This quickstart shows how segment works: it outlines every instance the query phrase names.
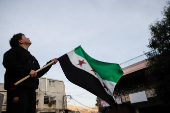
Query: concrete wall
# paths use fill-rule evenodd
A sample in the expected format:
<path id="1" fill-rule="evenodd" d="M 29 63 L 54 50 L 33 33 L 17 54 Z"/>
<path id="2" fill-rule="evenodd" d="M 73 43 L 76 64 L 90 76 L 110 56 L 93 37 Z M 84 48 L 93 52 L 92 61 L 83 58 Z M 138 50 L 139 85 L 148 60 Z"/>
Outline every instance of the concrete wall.
<path id="1" fill-rule="evenodd" d="M 3 100 L 2 106 L 1 110 L 4 111 L 6 111 L 7 97 L 7 92 L 8 91 L 4 90 L 4 83 L 0 83 L 0 93 L 4 95 Z"/>
<path id="2" fill-rule="evenodd" d="M 4 95 L 0 93 L 0 113 L 1 113 L 3 101 Z"/>
<path id="3" fill-rule="evenodd" d="M 126 67 L 122 69 L 124 73 L 123 76 L 127 75 L 136 71 L 138 71 L 142 69 L 147 68 L 147 60 L 142 60 L 144 61 L 141 61 L 132 65 Z"/>
<path id="4" fill-rule="evenodd" d="M 150 90 L 145 90 L 146 96 L 147 98 L 151 98 L 156 96 L 155 91 L 154 89 L 148 89 Z M 129 102 L 130 101 L 129 94 L 127 95 L 116 96 L 116 98 L 119 97 L 121 97 L 123 102 Z"/>
<path id="5" fill-rule="evenodd" d="M 63 81 L 52 79 L 46 78 L 48 79 L 44 78 L 40 78 L 39 81 L 39 88 L 36 90 L 37 94 L 37 100 L 39 100 L 39 102 L 37 106 L 37 110 L 45 111 L 49 110 L 48 111 L 51 109 L 52 111 L 58 109 L 62 110 L 61 109 L 63 108 L 63 97 L 65 94 L 65 86 Z M 53 97 L 54 97 L 54 100 L 56 100 L 56 104 L 55 104 L 50 107 L 49 108 L 48 104 L 44 104 L 44 96 Z M 49 83 L 51 81 L 55 82 L 54 83 L 54 86 L 50 86 Z"/>

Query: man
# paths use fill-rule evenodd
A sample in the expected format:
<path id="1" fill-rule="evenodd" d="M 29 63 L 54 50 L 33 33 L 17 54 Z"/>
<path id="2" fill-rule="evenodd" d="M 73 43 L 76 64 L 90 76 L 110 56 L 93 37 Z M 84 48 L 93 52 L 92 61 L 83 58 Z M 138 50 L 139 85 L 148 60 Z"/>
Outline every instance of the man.
<path id="1" fill-rule="evenodd" d="M 17 34 L 16 34 L 11 38 L 10 43 L 11 49 L 7 51 L 4 55 L 3 62 L 3 64 L 6 69 L 5 75 L 4 78 L 4 87 L 7 91 L 7 113 L 35 113 L 36 111 L 36 95 L 35 90 L 38 88 L 39 82 L 38 78 L 44 75 L 51 67 L 51 65 L 49 66 L 37 73 L 36 70 L 40 68 L 39 64 L 35 57 L 31 55 L 28 49 L 31 44 L 31 42 L 28 37 L 27 39 L 24 34 L 20 33 L 19 33 Z M 14 83 L 28 75 L 30 75 L 30 78 L 22 82 L 16 86 L 14 86 Z M 54 61 L 53 65 L 57 63 L 57 59 L 55 58 L 48 62 Z"/>

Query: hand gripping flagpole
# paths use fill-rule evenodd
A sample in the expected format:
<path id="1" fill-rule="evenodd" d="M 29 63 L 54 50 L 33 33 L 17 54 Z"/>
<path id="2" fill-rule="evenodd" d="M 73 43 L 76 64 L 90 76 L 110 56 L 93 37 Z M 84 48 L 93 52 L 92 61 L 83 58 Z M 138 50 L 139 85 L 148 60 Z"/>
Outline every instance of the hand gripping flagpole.
<path id="1" fill-rule="evenodd" d="M 27 76 L 18 81 L 14 84 L 15 86 L 22 82 L 30 77 L 30 75 Z M 49 63 L 41 68 L 35 71 L 38 72 L 49 66 L 55 62 L 53 61 Z"/>

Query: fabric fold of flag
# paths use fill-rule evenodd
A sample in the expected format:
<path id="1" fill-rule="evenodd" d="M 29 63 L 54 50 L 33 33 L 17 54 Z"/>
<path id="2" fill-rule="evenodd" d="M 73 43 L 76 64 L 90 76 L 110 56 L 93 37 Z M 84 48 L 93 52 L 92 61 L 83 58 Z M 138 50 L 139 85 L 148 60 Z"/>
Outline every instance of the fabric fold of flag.
<path id="1" fill-rule="evenodd" d="M 123 72 L 119 64 L 109 63 L 99 61 L 94 59 L 87 54 L 81 47 L 82 46 L 79 46 L 70 52 L 58 58 L 58 62 L 59 61 L 63 71 L 68 80 L 73 83 L 83 88 L 97 96 L 104 100 L 112 107 L 116 109 L 118 109 L 118 105 L 116 103 L 114 99 L 113 93 L 115 86 L 120 78 L 122 77 L 123 73 Z"/>

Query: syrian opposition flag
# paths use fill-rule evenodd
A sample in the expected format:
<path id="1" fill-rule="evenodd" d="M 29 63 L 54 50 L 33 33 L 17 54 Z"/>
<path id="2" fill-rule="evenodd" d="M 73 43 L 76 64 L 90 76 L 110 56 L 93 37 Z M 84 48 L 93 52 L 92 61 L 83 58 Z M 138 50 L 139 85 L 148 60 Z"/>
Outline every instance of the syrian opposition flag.
<path id="1" fill-rule="evenodd" d="M 82 46 L 79 46 L 72 51 L 64 55 L 59 58 L 58 59 L 63 70 L 68 80 L 77 85 L 83 88 L 97 96 L 106 101 L 110 106 L 115 108 L 116 110 L 118 107 L 118 106 L 114 100 L 113 92 L 116 84 L 117 84 L 118 80 L 122 77 L 123 73 L 123 72 L 119 64 L 109 63 L 98 61 L 89 56 L 81 47 Z"/>

